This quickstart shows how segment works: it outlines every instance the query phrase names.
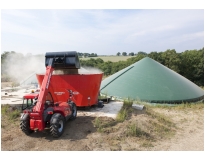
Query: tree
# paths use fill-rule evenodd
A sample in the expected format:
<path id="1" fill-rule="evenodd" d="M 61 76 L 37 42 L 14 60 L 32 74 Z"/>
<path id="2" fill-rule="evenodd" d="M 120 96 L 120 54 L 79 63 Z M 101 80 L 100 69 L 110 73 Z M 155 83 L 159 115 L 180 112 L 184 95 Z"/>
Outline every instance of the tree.
<path id="1" fill-rule="evenodd" d="M 182 75 L 191 81 L 200 86 L 204 86 L 204 48 L 202 49 L 197 51 L 197 50 L 188 50 L 182 53 L 181 54 L 180 74 Z"/>
<path id="2" fill-rule="evenodd" d="M 100 58 L 96 58 L 98 59 L 95 59 L 96 64 L 100 64 L 105 62 Z"/>
<path id="3" fill-rule="evenodd" d="M 119 52 L 115 55 L 120 56 L 122 54 Z"/>
<path id="4" fill-rule="evenodd" d="M 146 55 L 148 53 L 141 51 L 139 51 L 138 54 Z"/>
<path id="5" fill-rule="evenodd" d="M 125 52 L 122 53 L 123 56 L 127 56 L 127 53 Z"/>
<path id="6" fill-rule="evenodd" d="M 84 53 L 84 55 L 83 53 L 84 57 L 89 57 L 91 55 L 88 53 Z"/>
<path id="7" fill-rule="evenodd" d="M 134 56 L 134 52 L 130 52 L 132 53 L 129 53 L 129 56 Z"/>
<path id="8" fill-rule="evenodd" d="M 78 56 L 81 57 L 83 56 L 83 53 L 77 52 Z"/>
<path id="9" fill-rule="evenodd" d="M 103 71 L 105 76 L 107 76 L 111 75 L 112 66 L 113 62 L 109 61 L 102 63 L 99 68 Z"/>
<path id="10" fill-rule="evenodd" d="M 90 57 L 95 57 L 95 55 L 96 54 L 92 53 L 91 52 Z"/>

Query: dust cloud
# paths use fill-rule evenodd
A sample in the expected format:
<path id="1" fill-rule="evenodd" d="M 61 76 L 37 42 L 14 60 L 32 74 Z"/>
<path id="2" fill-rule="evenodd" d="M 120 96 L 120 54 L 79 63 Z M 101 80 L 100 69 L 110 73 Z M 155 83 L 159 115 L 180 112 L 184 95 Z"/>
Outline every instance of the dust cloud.
<path id="1" fill-rule="evenodd" d="M 56 75 L 60 75 L 67 74 L 65 75 L 72 74 L 98 74 L 102 73 L 102 71 L 96 68 L 88 67 L 82 67 L 79 69 L 60 69 L 54 70 L 53 74 Z"/>
<path id="2" fill-rule="evenodd" d="M 12 54 L 14 55 L 8 55 L 6 58 L 2 67 L 2 72 L 6 74 L 18 83 L 19 83 L 24 80 L 31 75 L 38 72 L 43 73 L 45 73 L 45 56 L 43 55 L 25 55 L 25 56 L 17 54 Z"/>
<path id="3" fill-rule="evenodd" d="M 104 73 L 99 69 L 91 67 L 82 67 L 78 70 L 79 74 L 95 74 Z"/>
<path id="4" fill-rule="evenodd" d="M 40 55 L 31 55 L 13 54 L 9 54 L 4 61 L 4 64 L 2 64 L 2 72 L 12 78 L 12 80 L 18 83 L 20 83 L 24 81 L 30 77 L 35 74 L 45 74 L 46 70 L 45 63 L 45 56 L 44 54 Z M 102 73 L 102 71 L 96 68 L 88 67 L 82 67 L 78 70 L 77 74 L 97 74 Z M 73 74 L 72 72 L 69 74 Z"/>

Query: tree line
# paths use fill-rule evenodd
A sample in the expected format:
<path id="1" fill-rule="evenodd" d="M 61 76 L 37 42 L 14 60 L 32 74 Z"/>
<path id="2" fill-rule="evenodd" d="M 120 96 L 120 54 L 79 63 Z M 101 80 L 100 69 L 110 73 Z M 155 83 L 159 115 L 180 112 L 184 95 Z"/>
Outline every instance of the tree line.
<path id="1" fill-rule="evenodd" d="M 87 53 L 77 52 L 78 56 L 81 57 L 98 57 L 97 53 Z"/>
<path id="2" fill-rule="evenodd" d="M 199 86 L 204 86 L 204 48 L 197 50 L 187 50 L 183 52 L 179 53 L 178 53 L 173 49 L 174 50 L 169 50 L 169 49 L 163 52 L 153 52 L 147 53 L 143 52 L 139 52 L 135 54 L 130 58 L 129 58 L 125 61 L 111 62 L 113 61 L 103 61 L 103 59 L 99 58 L 91 58 L 87 60 L 80 59 L 81 66 L 85 66 L 98 68 L 104 72 L 104 76 L 109 76 L 142 59 L 145 57 L 149 57 L 155 60 L 165 66 L 173 70 L 191 81 Z M 8 76 L 8 66 L 15 68 L 15 65 L 23 65 L 26 61 L 30 61 L 32 57 L 33 58 L 39 59 L 38 62 L 42 62 L 44 66 L 44 54 L 40 55 L 35 55 L 29 54 L 25 55 L 13 51 L 9 52 L 5 52 L 1 54 L 1 80 L 4 81 L 8 81 L 12 78 Z M 90 55 L 83 53 L 82 54 L 78 52 L 79 57 L 82 56 L 88 56 Z M 98 55 L 93 53 L 94 54 L 90 54 L 92 56 L 96 57 Z"/>
<path id="3" fill-rule="evenodd" d="M 104 62 L 101 58 L 91 58 L 88 60 L 84 60 L 80 59 L 80 62 L 82 66 L 86 66 L 98 68 L 104 72 L 104 76 L 109 76 L 142 59 L 145 57 L 148 57 L 153 59 L 158 62 L 183 76 L 199 86 L 204 86 L 204 48 L 203 48 L 199 50 L 187 50 L 183 52 L 179 53 L 177 53 L 174 49 L 172 50 L 169 49 L 163 52 L 151 52 L 148 54 L 144 52 L 139 52 L 132 57 L 124 61 L 113 62 L 109 61 Z"/>
<path id="4" fill-rule="evenodd" d="M 128 56 L 126 55 L 131 56 L 133 56 L 139 54 L 148 54 L 146 52 L 140 51 L 138 53 L 130 52 L 128 55 L 127 52 L 121 52 L 123 53 L 117 52 L 117 54 L 115 55 L 119 56 L 123 55 L 121 56 Z"/>

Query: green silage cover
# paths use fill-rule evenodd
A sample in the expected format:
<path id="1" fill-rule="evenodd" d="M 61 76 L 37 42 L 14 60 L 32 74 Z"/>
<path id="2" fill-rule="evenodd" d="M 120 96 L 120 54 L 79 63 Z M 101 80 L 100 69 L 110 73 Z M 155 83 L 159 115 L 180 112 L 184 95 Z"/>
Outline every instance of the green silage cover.
<path id="1" fill-rule="evenodd" d="M 202 100 L 204 95 L 204 91 L 199 87 L 184 77 L 180 75 L 174 71 L 166 67 L 161 64 L 150 58 L 146 57 L 132 65 L 116 73 L 105 79 L 101 82 L 101 86 L 100 88 L 101 92 L 110 96 L 114 96 L 118 98 L 129 98 L 144 101 L 156 103 L 173 103 L 192 102 Z"/>

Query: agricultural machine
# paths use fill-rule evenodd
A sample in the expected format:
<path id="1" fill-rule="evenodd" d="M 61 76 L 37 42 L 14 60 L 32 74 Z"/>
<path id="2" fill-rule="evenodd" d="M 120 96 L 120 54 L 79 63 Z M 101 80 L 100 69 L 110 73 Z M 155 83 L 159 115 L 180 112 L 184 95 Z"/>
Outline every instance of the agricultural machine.
<path id="1" fill-rule="evenodd" d="M 93 105 L 98 104 L 98 96 L 101 82 L 102 78 L 102 73 L 96 74 L 79 74 L 77 69 L 80 69 L 80 65 L 77 53 L 78 52 L 72 51 L 68 52 L 46 52 L 45 58 L 46 74 L 36 74 L 40 87 L 39 91 L 25 95 L 24 96 L 24 102 L 22 107 L 23 112 L 20 121 L 21 121 L 20 126 L 22 131 L 27 135 L 28 135 L 35 131 L 42 131 L 46 129 L 50 129 L 51 136 L 58 138 L 63 134 L 65 123 L 69 120 L 74 120 L 77 115 L 77 107 L 88 107 Z"/>

